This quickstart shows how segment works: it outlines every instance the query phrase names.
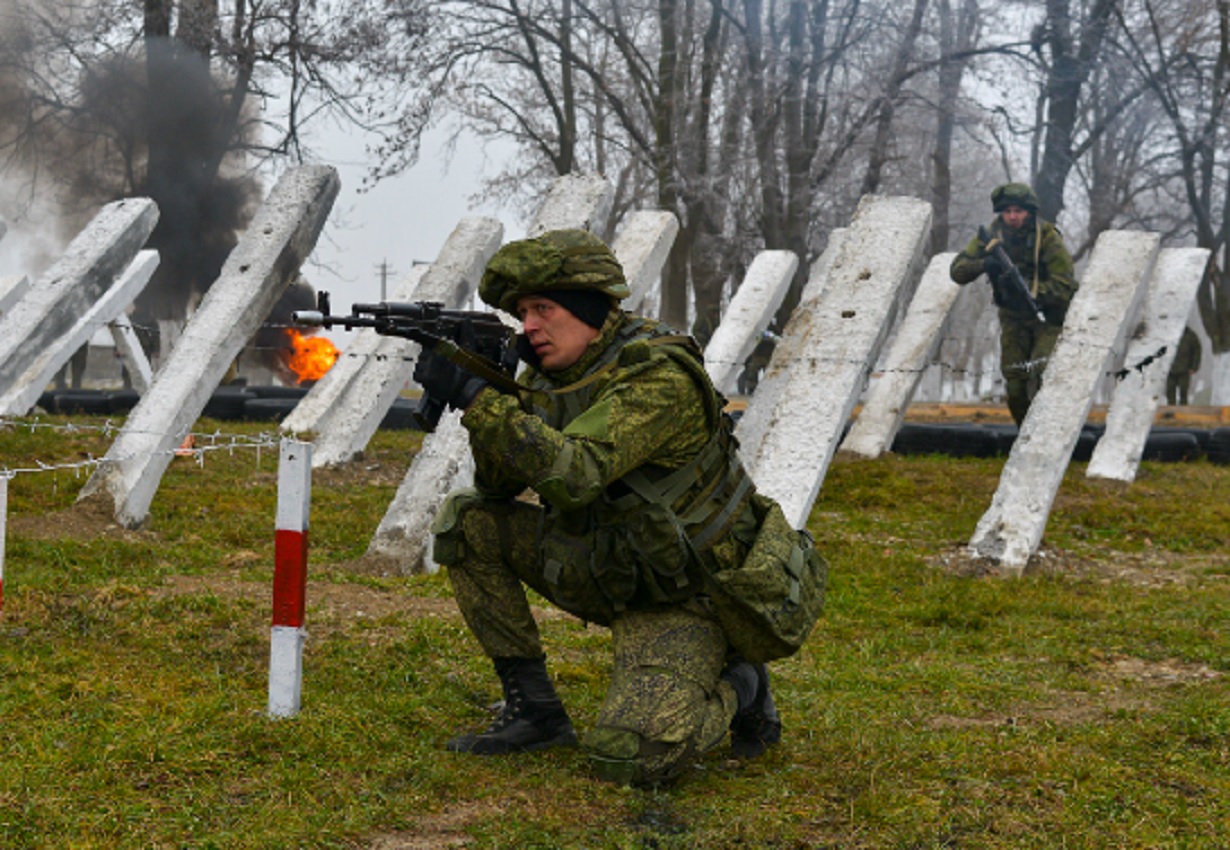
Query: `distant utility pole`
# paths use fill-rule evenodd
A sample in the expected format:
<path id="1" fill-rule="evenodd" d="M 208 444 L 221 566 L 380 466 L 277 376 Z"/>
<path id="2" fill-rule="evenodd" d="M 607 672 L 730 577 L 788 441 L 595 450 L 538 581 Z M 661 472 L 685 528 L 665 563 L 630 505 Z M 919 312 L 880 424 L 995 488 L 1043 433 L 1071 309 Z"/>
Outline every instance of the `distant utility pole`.
<path id="1" fill-rule="evenodd" d="M 380 274 L 380 300 L 383 301 L 387 300 L 387 282 L 390 275 L 395 273 L 389 266 L 387 260 L 383 260 L 377 267 Z"/>

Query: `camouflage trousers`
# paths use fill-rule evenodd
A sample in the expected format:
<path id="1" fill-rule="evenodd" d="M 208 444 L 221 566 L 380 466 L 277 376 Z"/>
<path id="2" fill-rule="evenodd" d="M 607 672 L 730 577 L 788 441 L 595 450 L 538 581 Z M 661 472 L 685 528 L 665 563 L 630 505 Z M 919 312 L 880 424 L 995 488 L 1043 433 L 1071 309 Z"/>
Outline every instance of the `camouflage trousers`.
<path id="1" fill-rule="evenodd" d="M 1040 322 L 1034 318 L 1009 318 L 1001 311 L 1000 315 L 1001 331 L 1001 370 L 1004 378 L 1007 403 L 1014 422 L 1020 426 L 1036 393 L 1040 387 L 1043 373 L 1063 326 Z"/>
<path id="2" fill-rule="evenodd" d="M 677 605 L 622 611 L 610 617 L 596 584 L 592 604 L 576 591 L 579 581 L 572 580 L 568 611 L 588 622 L 610 623 L 614 658 L 611 681 L 592 730 L 581 737 L 598 775 L 624 784 L 649 785 L 669 780 L 700 754 L 716 746 L 725 736 L 738 705 L 732 686 L 719 679 L 728 651 L 726 636 L 703 599 L 696 598 Z M 436 560 L 446 566 L 459 609 L 488 657 L 538 658 L 544 656 L 537 624 L 526 596 L 526 585 L 554 603 L 553 585 L 544 578 L 538 546 L 543 510 L 531 504 L 474 500 L 462 506 L 436 535 Z"/>

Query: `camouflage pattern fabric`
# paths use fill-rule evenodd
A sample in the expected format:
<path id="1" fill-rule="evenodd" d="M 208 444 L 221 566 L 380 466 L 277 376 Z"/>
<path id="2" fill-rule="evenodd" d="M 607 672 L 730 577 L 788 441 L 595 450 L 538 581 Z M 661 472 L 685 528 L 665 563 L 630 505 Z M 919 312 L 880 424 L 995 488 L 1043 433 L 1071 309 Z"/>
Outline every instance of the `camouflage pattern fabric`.
<path id="1" fill-rule="evenodd" d="M 1202 357 L 1202 348 L 1198 335 L 1189 327 L 1185 327 L 1168 373 L 1166 387 L 1167 403 L 1171 405 L 1187 405 L 1189 401 L 1190 379 L 1192 374 L 1200 368 Z"/>
<path id="2" fill-rule="evenodd" d="M 479 295 L 486 304 L 514 313 L 517 300 L 525 295 L 547 293 L 553 290 L 598 290 L 618 302 L 630 295 L 622 267 L 607 245 L 591 233 L 577 228 L 550 231 L 536 238 L 511 242 L 499 249 L 489 262 L 480 283 Z"/>
<path id="3" fill-rule="evenodd" d="M 1004 227 L 998 216 L 989 228 L 993 238 L 999 237 L 1008 256 L 1021 273 L 1046 319 L 1044 324 L 1031 314 L 1000 305 L 998 312 L 1001 326 L 1001 371 L 1004 377 L 1008 405 L 1015 421 L 1019 426 L 1040 384 L 1046 358 L 1051 354 L 1060 332 L 1071 300 L 1079 286 L 1075 278 L 1074 264 L 1058 228 L 1049 222 L 1041 221 L 1031 216 L 1022 227 L 1014 230 Z M 950 269 L 951 279 L 962 286 L 984 274 L 985 243 L 976 235 L 953 260 Z"/>
<path id="4" fill-rule="evenodd" d="M 631 319 L 615 310 L 579 362 L 558 373 L 530 374 L 525 384 L 565 387 L 587 378 L 586 407 L 559 429 L 528 410 L 543 410 L 544 399 L 482 392 L 463 416 L 476 464 L 475 489 L 451 495 L 434 524 L 436 561 L 446 566 L 462 615 L 489 657 L 540 657 L 543 653 L 538 630 L 525 596 L 526 585 L 583 620 L 612 627 L 616 659 L 611 684 L 595 728 L 584 738 L 599 776 L 645 785 L 663 781 L 722 739 L 737 708 L 733 690 L 718 678 L 729 651 L 727 637 L 696 586 L 684 586 L 684 597 L 665 605 L 642 570 L 625 605 L 615 604 L 606 576 L 621 565 L 609 552 L 588 549 L 549 578 L 544 572 L 543 541 L 574 533 L 581 546 L 607 504 L 608 488 L 634 470 L 681 468 L 709 443 L 713 429 L 704 393 L 713 393 L 670 355 L 640 343 L 625 344 L 615 360 L 605 357 Z M 756 535 L 754 516 L 745 508 L 705 554 L 713 563 L 730 567 L 741 563 Z M 527 487 L 536 493 L 539 505 L 516 499 Z"/>
<path id="5" fill-rule="evenodd" d="M 1001 314 L 1001 369 L 1005 382 L 1006 403 L 1015 423 L 1020 426 L 1034 397 L 1041 385 L 1042 375 L 1063 327 L 1046 323 L 1042 323 L 1031 317 L 1004 322 Z"/>

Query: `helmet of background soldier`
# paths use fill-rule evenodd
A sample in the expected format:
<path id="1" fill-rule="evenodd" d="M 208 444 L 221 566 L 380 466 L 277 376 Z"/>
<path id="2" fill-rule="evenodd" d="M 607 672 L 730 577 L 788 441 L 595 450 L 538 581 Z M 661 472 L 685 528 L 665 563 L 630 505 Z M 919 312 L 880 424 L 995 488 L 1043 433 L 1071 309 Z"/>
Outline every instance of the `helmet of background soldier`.
<path id="1" fill-rule="evenodd" d="M 1039 205 L 1038 199 L 1031 187 L 1022 183 L 1008 183 L 997 187 L 990 193 L 994 212 L 998 214 L 1010 206 L 1018 206 L 1036 215 Z"/>
<path id="2" fill-rule="evenodd" d="M 497 251 L 488 263 L 479 286 L 479 295 L 484 302 L 507 312 L 514 312 L 518 300 L 524 296 L 541 294 L 550 298 L 551 292 L 590 291 L 605 294 L 614 303 L 631 295 L 622 267 L 609 247 L 601 240 L 587 231 L 578 229 L 551 230 L 535 238 L 510 242 Z"/>

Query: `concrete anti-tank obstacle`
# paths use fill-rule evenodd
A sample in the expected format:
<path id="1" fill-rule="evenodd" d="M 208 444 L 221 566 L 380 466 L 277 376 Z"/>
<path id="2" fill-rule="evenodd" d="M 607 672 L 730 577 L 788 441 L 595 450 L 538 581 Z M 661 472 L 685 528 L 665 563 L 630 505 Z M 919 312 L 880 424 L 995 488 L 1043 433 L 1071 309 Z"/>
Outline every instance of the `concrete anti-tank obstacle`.
<path id="1" fill-rule="evenodd" d="M 109 496 L 113 501 L 116 521 L 124 527 L 137 528 L 147 519 L 150 504 L 175 450 L 201 414 L 214 389 L 311 254 L 341 185 L 334 169 L 323 166 L 305 166 L 286 172 L 273 188 L 244 233 L 147 392 L 133 410 L 100 465 L 84 487 L 78 501 Z"/>
<path id="2" fill-rule="evenodd" d="M 69 245 L 58 261 L 39 277 L 26 294 L 0 320 L 0 395 L 13 392 L 47 350 L 55 347 L 106 292 L 143 246 L 158 220 L 158 211 L 154 202 L 146 198 L 131 198 L 107 204 Z"/>
<path id="3" fill-rule="evenodd" d="M 793 356 L 778 346 L 766 372 L 771 393 L 762 398 L 759 385 L 738 427 L 745 463 L 761 491 L 779 501 L 793 526 L 803 528 L 844 428 L 863 389 L 867 377 L 898 311 L 908 303 L 921 268 L 931 222 L 931 205 L 913 198 L 864 196 L 828 268 L 828 278 L 816 298 L 795 309 L 782 335 L 798 346 Z M 744 442 L 741 433 L 746 426 L 756 439 Z"/>
<path id="4" fill-rule="evenodd" d="M 704 351 L 706 369 L 716 388 L 722 393 L 734 394 L 738 376 L 782 303 L 799 263 L 797 255 L 790 251 L 763 251 L 756 255 L 748 269 L 745 278 L 735 293 Z"/>
<path id="5" fill-rule="evenodd" d="M 747 409 L 738 423 L 736 433 L 740 442 L 742 458 L 754 457 L 759 451 L 771 418 L 770 414 L 781 401 L 788 388 L 789 364 L 800 361 L 807 356 L 807 348 L 815 341 L 807 337 L 783 335 L 775 345 L 769 362 L 766 366 L 749 400 Z M 835 258 L 849 228 L 835 228 L 830 234 L 825 249 L 809 268 L 807 281 L 792 315 L 814 312 L 826 284 Z"/>
<path id="6" fill-rule="evenodd" d="M 628 215 L 612 243 L 611 248 L 623 266 L 631 294 L 621 305 L 627 312 L 640 315 L 657 315 L 661 272 L 668 258 L 679 229 L 678 221 L 672 212 L 657 210 L 640 210 Z"/>
<path id="7" fill-rule="evenodd" d="M 943 253 L 933 257 L 926 269 L 882 364 L 882 375 L 872 379 L 861 410 L 839 450 L 857 457 L 874 458 L 888 450 L 899 430 L 923 373 L 936 354 L 942 339 L 942 331 L 960 288 L 950 277 L 949 268 L 956 253 Z"/>
<path id="8" fill-rule="evenodd" d="M 445 496 L 452 490 L 472 485 L 474 470 L 468 437 L 457 412 L 453 411 L 443 416 L 434 432 L 426 435 L 370 543 L 365 558 L 384 565 L 387 571 L 401 574 L 430 573 L 437 569 L 430 556 L 430 526 Z M 605 221 L 613 199 L 612 186 L 600 177 L 565 176 L 557 179 L 527 232 L 532 237 L 553 229 L 572 228 L 590 229 L 591 225 Z"/>
<path id="9" fill-rule="evenodd" d="M 1040 542 L 1056 494 L 1092 404 L 1094 390 L 1115 350 L 1122 350 L 1127 334 L 1134 328 L 1160 247 L 1158 234 L 1108 230 L 1100 235 L 1067 314 L 1062 332 L 1043 374 L 1042 385 L 1034 398 L 1004 466 L 990 508 L 983 514 L 969 543 L 969 554 L 996 562 L 1003 575 L 1020 576 Z"/>
<path id="10" fill-rule="evenodd" d="M 30 289 L 30 283 L 28 277 L 24 276 L 12 276 L 0 278 L 0 320 L 18 302 L 19 302 Z"/>
<path id="11" fill-rule="evenodd" d="M 1104 432 L 1097 442 L 1086 470 L 1087 477 L 1131 482 L 1135 479 L 1156 412 L 1165 396 L 1166 380 L 1208 260 L 1209 250 L 1201 248 L 1161 249 L 1147 289 L 1142 315 L 1143 327 L 1130 339 L 1125 358 L 1125 374 L 1116 386 L 1107 414 Z"/>
<path id="12" fill-rule="evenodd" d="M 128 372 L 133 389 L 141 395 L 147 392 L 152 383 L 152 371 L 149 361 L 130 321 L 126 315 L 119 315 L 107 325 L 121 360 Z"/>
<path id="13" fill-rule="evenodd" d="M 361 454 L 407 382 L 411 380 L 419 344 L 397 337 L 383 337 L 375 348 L 375 356 L 365 363 L 330 406 L 328 416 L 320 423 L 312 463 L 315 468 L 347 463 Z M 439 302 L 450 308 L 460 308 L 468 302 L 476 290 L 487 262 L 499 247 L 504 229 L 498 219 L 470 218 L 462 221 L 451 233 L 439 255 L 407 296 L 399 300 Z"/>
<path id="14" fill-rule="evenodd" d="M 120 317 L 137 296 L 143 291 L 158 265 L 159 256 L 156 251 L 142 250 L 114 284 L 107 289 L 60 335 L 44 347 L 31 362 L 24 373 L 16 377 L 7 391 L 0 392 L 0 414 L 23 415 L 32 408 L 47 385 L 81 347 L 87 344 L 96 331 Z"/>

